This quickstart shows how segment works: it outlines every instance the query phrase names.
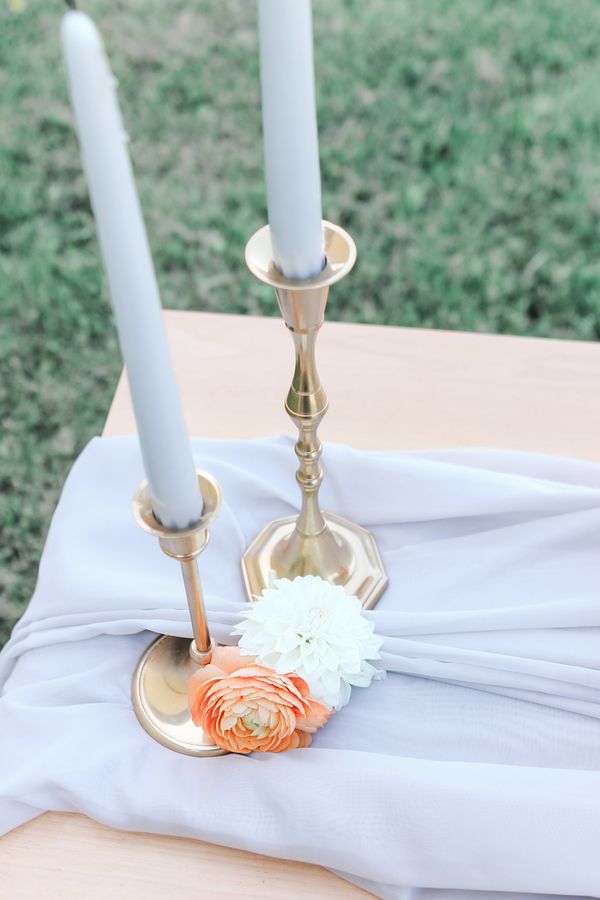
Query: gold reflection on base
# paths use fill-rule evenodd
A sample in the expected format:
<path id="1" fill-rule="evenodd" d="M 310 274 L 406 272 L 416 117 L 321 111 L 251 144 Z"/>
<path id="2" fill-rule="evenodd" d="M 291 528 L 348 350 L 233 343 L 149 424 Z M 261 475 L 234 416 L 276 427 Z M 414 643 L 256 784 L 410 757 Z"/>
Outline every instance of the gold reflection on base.
<path id="1" fill-rule="evenodd" d="M 145 652 L 137 665 L 132 684 L 132 697 L 134 709 L 143 727 L 154 739 L 169 749 L 192 756 L 205 757 L 224 755 L 228 752 L 214 745 L 207 737 L 202 728 L 193 723 L 189 709 L 187 688 L 188 680 L 197 668 L 190 656 L 190 639 L 161 635 Z"/>

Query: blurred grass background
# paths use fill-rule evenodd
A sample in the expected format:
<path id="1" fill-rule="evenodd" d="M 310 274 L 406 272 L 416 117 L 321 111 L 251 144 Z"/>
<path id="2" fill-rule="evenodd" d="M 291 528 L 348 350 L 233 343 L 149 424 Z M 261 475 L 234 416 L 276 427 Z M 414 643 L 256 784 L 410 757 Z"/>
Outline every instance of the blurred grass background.
<path id="1" fill-rule="evenodd" d="M 325 216 L 350 229 L 360 246 L 357 271 L 331 295 L 330 318 L 382 323 L 587 339 L 600 338 L 600 260 L 598 241 L 600 206 L 600 4 L 595 0 L 578 0 L 576 7 L 559 0 L 314 0 L 315 42 Z M 44 533 L 68 468 L 89 437 L 100 431 L 121 366 L 66 91 L 58 34 L 64 8 L 58 0 L 0 0 L 0 644 L 31 594 Z M 255 9 L 251 0 L 127 0 L 81 0 L 102 30 L 116 76 L 165 307 L 275 315 L 274 298 L 245 272 L 243 243 L 266 219 L 262 170 Z"/>

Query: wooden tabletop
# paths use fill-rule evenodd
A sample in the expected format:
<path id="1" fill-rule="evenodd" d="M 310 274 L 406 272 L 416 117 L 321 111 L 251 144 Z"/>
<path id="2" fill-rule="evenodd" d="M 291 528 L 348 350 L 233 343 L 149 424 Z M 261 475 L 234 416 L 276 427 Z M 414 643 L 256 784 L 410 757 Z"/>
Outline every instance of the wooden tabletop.
<path id="1" fill-rule="evenodd" d="M 407 449 L 462 446 L 488 446 L 546 452 L 600 460 L 600 345 L 593 343 L 472 334 L 327 322 L 319 336 L 317 364 L 331 404 L 320 430 L 320 437 L 366 449 Z M 281 319 L 170 311 L 167 322 L 190 433 L 196 436 L 252 438 L 294 431 L 282 407 L 293 370 L 292 342 Z M 105 426 L 105 434 L 131 433 L 136 429 L 124 380 L 118 389 Z"/>
<path id="2" fill-rule="evenodd" d="M 368 449 L 407 449 L 423 447 L 491 446 L 553 453 L 600 461 L 600 346 L 595 344 L 327 323 L 319 340 L 319 368 L 332 405 L 321 430 L 322 437 Z M 157 900 L 177 894 L 207 898 L 252 898 L 284 900 L 367 897 L 366 893 L 318 867 L 267 858 L 191 840 L 114 831 L 79 815 L 48 813 L 0 839 L 0 896 L 16 900 L 41 897 L 50 900 Z M 201 436 L 251 438 L 293 430 L 282 408 L 292 371 L 292 346 L 281 320 L 170 311 L 166 319 L 190 433 Z M 121 379 L 103 433 L 113 435 L 132 432 L 135 428 L 126 383 Z"/>

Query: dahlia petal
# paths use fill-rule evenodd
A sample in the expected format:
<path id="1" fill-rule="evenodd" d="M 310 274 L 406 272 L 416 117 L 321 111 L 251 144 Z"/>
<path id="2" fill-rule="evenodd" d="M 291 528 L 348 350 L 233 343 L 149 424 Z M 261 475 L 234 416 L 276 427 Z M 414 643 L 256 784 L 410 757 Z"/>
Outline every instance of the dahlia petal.
<path id="1" fill-rule="evenodd" d="M 279 654 L 286 654 L 297 649 L 300 640 L 296 634 L 290 633 L 285 633 L 279 636 L 275 642 L 275 648 Z"/>

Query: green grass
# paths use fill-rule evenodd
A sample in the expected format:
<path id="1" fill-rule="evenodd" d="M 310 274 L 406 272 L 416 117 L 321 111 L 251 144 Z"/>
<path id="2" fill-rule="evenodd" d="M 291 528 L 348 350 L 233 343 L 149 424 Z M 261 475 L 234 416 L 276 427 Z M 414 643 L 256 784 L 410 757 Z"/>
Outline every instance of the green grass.
<path id="1" fill-rule="evenodd" d="M 331 296 L 330 318 L 410 325 L 594 339 L 600 338 L 600 3 L 581 0 L 574 6 L 559 0 L 314 0 L 324 214 L 350 229 L 359 245 L 359 267 Z M 100 429 L 121 367 L 67 97 L 57 33 L 63 8 L 57 0 L 0 0 L 0 418 L 0 642 L 31 594 L 43 536 L 69 465 L 88 439 Z M 122 103 L 165 307 L 275 314 L 273 297 L 247 274 L 242 263 L 244 241 L 265 220 L 254 3 L 249 0 L 130 0 L 126 3 L 90 0 L 83 5 L 101 27 L 120 86 Z"/>

